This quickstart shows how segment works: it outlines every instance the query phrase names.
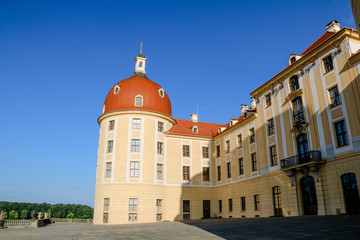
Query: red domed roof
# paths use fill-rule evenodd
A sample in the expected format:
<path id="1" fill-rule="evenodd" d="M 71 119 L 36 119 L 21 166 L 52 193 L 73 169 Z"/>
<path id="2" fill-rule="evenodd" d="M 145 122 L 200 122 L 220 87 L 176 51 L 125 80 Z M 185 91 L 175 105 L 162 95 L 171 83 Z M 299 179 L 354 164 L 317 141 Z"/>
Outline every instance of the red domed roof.
<path id="1" fill-rule="evenodd" d="M 160 94 L 159 90 L 162 89 L 161 86 L 146 78 L 140 77 L 130 77 L 130 78 L 123 80 L 115 85 L 110 91 L 107 96 L 105 102 L 105 106 L 104 113 L 120 110 L 148 110 L 157 112 L 165 114 L 171 117 L 171 104 L 168 96 L 164 90 L 163 93 L 163 98 Z M 143 106 L 135 106 L 135 96 L 143 96 Z M 120 87 L 117 93 L 115 93 L 115 88 Z"/>

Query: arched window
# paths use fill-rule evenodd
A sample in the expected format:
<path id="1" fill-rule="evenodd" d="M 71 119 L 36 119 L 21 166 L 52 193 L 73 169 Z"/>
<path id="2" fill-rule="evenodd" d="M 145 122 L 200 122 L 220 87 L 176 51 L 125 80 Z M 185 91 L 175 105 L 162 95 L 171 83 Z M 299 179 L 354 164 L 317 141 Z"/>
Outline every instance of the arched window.
<path id="1" fill-rule="evenodd" d="M 139 95 L 135 97 L 135 106 L 143 106 L 143 97 L 140 95 Z"/>
<path id="2" fill-rule="evenodd" d="M 198 134 L 198 127 L 194 126 L 192 130 L 193 130 L 193 133 Z"/>
<path id="3" fill-rule="evenodd" d="M 114 94 L 117 94 L 119 92 L 120 88 L 119 86 L 115 86 L 114 90 Z"/>
<path id="4" fill-rule="evenodd" d="M 292 64 L 296 62 L 296 58 L 294 57 L 293 56 L 290 60 L 291 64 Z"/>
<path id="5" fill-rule="evenodd" d="M 293 114 L 294 120 L 295 122 L 299 121 L 303 121 L 304 119 L 304 113 L 303 108 L 302 99 L 300 96 L 292 100 L 293 110 Z"/>
<path id="6" fill-rule="evenodd" d="M 139 63 L 139 67 L 142 68 L 143 64 L 143 62 L 141 60 Z"/>
<path id="7" fill-rule="evenodd" d="M 163 89 L 159 89 L 159 95 L 162 97 L 164 97 L 164 90 Z"/>
<path id="8" fill-rule="evenodd" d="M 291 77 L 290 80 L 290 89 L 292 92 L 298 90 L 299 88 L 298 76 L 296 75 L 295 75 Z"/>

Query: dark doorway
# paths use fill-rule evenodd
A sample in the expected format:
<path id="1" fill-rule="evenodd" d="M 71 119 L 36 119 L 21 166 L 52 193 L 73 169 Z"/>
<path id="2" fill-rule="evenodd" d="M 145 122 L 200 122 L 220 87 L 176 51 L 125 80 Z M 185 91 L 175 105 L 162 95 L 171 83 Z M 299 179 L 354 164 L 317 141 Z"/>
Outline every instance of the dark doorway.
<path id="1" fill-rule="evenodd" d="M 203 218 L 210 218 L 210 200 L 203 200 Z"/>
<path id="2" fill-rule="evenodd" d="M 307 161 L 309 157 L 309 149 L 308 145 L 307 136 L 306 134 L 300 134 L 297 138 L 297 142 L 298 152 L 300 164 L 306 162 L 308 162 Z"/>
<path id="3" fill-rule="evenodd" d="M 347 214 L 356 214 L 360 213 L 360 201 L 358 187 L 356 177 L 357 176 L 353 173 L 348 173 L 341 176 L 342 183 L 345 201 L 346 209 Z"/>
<path id="4" fill-rule="evenodd" d="M 301 178 L 300 183 L 301 183 L 302 197 L 303 207 L 304 211 L 304 215 L 317 215 L 318 207 L 317 203 L 316 190 L 314 178 L 309 176 L 308 176 Z"/>
<path id="5" fill-rule="evenodd" d="M 282 216 L 282 207 L 281 194 L 280 187 L 278 186 L 276 186 L 272 188 L 273 192 L 273 196 L 274 210 L 274 216 Z"/>

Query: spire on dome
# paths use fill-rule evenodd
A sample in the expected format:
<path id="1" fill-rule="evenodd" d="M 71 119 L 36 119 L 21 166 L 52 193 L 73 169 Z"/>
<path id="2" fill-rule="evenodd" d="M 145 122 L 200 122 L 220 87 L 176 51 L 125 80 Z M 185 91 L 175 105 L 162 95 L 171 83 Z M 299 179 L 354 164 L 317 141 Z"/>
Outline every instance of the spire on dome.
<path id="1" fill-rule="evenodd" d="M 136 57 L 134 61 L 135 63 L 135 70 L 133 74 L 133 76 L 138 77 L 145 77 L 146 79 L 145 63 L 147 60 L 146 56 L 142 54 L 142 41 L 141 44 L 140 52 Z"/>

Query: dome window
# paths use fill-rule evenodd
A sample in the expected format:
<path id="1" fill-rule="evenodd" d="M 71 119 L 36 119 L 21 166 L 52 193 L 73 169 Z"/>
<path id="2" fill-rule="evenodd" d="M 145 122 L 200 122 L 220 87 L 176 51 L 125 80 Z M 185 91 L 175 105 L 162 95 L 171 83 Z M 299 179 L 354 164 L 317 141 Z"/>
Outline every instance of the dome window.
<path id="1" fill-rule="evenodd" d="M 138 94 L 135 98 L 135 106 L 136 106 L 140 107 L 143 106 L 143 96 L 139 95 Z"/>
<path id="2" fill-rule="evenodd" d="M 198 134 L 198 127 L 196 126 L 195 125 L 192 129 L 192 130 L 194 134 Z"/>
<path id="3" fill-rule="evenodd" d="M 164 91 L 161 87 L 161 89 L 159 89 L 159 95 L 162 97 L 164 97 Z"/>
<path id="4" fill-rule="evenodd" d="M 117 84 L 114 89 L 114 94 L 117 94 L 119 92 L 120 88 Z"/>

